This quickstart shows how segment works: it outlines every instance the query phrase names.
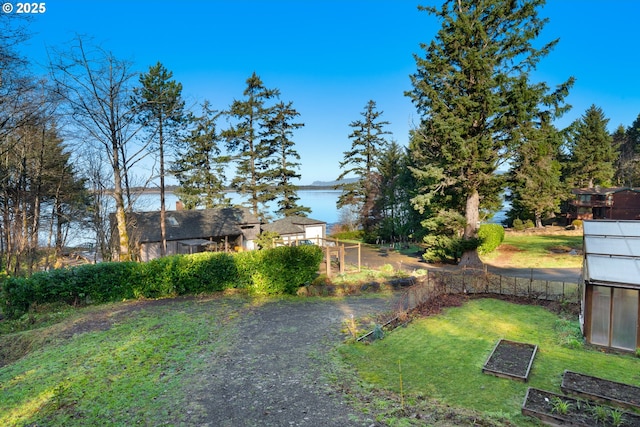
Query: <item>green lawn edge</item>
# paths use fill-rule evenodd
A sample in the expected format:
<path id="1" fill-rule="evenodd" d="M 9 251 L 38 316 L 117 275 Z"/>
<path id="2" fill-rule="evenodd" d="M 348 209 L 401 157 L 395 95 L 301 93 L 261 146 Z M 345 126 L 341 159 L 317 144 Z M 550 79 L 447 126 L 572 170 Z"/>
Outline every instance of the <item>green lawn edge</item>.
<path id="1" fill-rule="evenodd" d="M 464 410 L 473 410 L 487 417 L 505 420 L 520 426 L 540 425 L 520 413 L 528 386 L 560 393 L 562 374 L 565 369 L 640 386 L 640 360 L 633 355 L 605 353 L 597 349 L 584 347 L 576 338 L 579 334 L 579 327 L 576 319 L 569 320 L 538 306 L 521 305 L 494 299 L 472 299 L 460 307 L 453 307 L 436 316 L 415 319 L 406 328 L 398 328 L 373 344 L 351 343 L 339 347 L 338 351 L 346 370 L 356 373 L 358 380 L 371 390 L 382 390 L 394 396 L 396 402 L 427 401 Z M 482 368 L 499 338 L 539 345 L 528 383 L 482 374 Z M 410 408 L 399 412 L 395 411 L 383 412 L 380 419 L 393 426 L 405 413 L 411 413 Z"/>

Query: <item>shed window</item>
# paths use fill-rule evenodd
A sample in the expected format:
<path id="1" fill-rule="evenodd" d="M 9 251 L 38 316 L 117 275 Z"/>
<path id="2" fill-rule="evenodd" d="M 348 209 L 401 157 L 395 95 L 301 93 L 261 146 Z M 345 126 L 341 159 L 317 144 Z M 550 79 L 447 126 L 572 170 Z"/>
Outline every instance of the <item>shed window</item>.
<path id="1" fill-rule="evenodd" d="M 593 286 L 592 298 L 591 329 L 590 342 L 597 345 L 608 346 L 626 350 L 636 350 L 636 345 L 638 314 L 638 302 L 639 294 L 637 289 L 614 288 L 603 286 Z"/>
<path id="2" fill-rule="evenodd" d="M 591 339 L 592 344 L 607 346 L 609 345 L 610 313 L 610 288 L 602 286 L 593 286 L 592 303 Z"/>
<path id="3" fill-rule="evenodd" d="M 612 333 L 612 346 L 618 348 L 632 350 L 636 349 L 637 320 L 638 312 L 638 290 L 615 288 L 613 294 Z"/>

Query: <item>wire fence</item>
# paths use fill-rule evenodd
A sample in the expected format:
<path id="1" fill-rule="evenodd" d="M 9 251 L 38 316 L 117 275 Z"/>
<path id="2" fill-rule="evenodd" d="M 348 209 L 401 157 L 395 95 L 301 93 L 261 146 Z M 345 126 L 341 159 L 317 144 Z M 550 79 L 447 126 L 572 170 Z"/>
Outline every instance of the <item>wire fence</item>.
<path id="1" fill-rule="evenodd" d="M 426 275 L 416 278 L 415 284 L 408 289 L 405 304 L 406 308 L 413 308 L 435 297 L 445 294 L 485 294 L 517 296 L 535 299 L 576 303 L 581 302 L 582 288 L 579 283 L 542 280 L 537 279 L 505 276 L 481 270 L 467 270 L 454 271 L 440 271 L 428 270 Z"/>

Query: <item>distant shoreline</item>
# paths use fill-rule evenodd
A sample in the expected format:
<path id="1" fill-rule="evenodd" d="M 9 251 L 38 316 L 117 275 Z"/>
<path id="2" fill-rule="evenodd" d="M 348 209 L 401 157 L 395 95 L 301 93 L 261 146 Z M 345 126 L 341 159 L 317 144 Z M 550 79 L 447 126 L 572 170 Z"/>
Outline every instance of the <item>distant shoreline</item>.
<path id="1" fill-rule="evenodd" d="M 333 186 L 304 185 L 300 185 L 302 186 L 297 186 L 296 190 L 313 191 L 340 191 L 340 189 L 337 189 Z M 160 189 L 156 187 L 153 188 L 135 188 L 130 190 L 134 193 L 141 194 L 160 194 Z M 165 192 L 170 193 L 176 193 L 174 192 L 180 188 L 177 186 L 169 186 L 165 188 Z M 237 190 L 231 189 L 225 189 L 224 192 L 229 193 L 237 193 Z"/>

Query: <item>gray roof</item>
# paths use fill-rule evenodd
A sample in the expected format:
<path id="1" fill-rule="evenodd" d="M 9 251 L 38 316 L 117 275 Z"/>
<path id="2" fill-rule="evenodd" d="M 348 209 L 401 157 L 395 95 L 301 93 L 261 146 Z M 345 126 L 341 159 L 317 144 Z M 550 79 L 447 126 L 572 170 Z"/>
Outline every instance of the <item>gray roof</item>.
<path id="1" fill-rule="evenodd" d="M 204 239 L 228 236 L 238 236 L 242 234 L 242 228 L 249 226 L 259 226 L 260 222 L 256 216 L 250 213 L 248 209 L 240 207 L 193 210 L 166 211 L 166 239 L 170 241 L 175 240 Z M 128 215 L 129 225 L 140 243 L 157 242 L 161 240 L 160 223 L 160 211 L 151 212 L 136 212 Z"/>
<path id="2" fill-rule="evenodd" d="M 305 226 L 310 225 L 321 225 L 326 224 L 326 222 L 305 217 L 297 216 L 292 216 L 280 219 L 268 224 L 263 224 L 261 228 L 265 231 L 270 231 L 275 232 L 281 235 L 305 233 Z"/>
<path id="3" fill-rule="evenodd" d="M 640 221 L 606 220 L 583 221 L 584 239 L 584 278 L 592 283 L 609 284 L 615 283 L 625 285 L 640 286 Z"/>

